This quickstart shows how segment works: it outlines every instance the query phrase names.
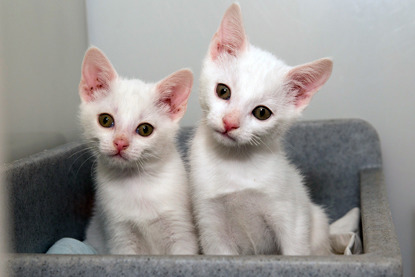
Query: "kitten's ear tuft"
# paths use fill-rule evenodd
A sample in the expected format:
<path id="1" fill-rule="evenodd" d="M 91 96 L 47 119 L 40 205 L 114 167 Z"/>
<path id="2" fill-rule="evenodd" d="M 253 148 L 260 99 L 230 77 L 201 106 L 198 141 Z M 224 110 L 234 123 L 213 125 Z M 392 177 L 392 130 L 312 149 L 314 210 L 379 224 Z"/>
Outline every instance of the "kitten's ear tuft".
<path id="1" fill-rule="evenodd" d="M 242 18 L 241 9 L 239 5 L 234 2 L 228 9 L 222 19 L 221 24 L 211 41 L 210 47 L 209 49 L 210 57 L 214 60 L 222 54 L 227 54 L 231 55 L 236 56 L 242 51 L 246 49 L 247 45 L 247 40 L 243 24 Z"/>
<path id="2" fill-rule="evenodd" d="M 312 96 L 322 87 L 329 78 L 331 74 L 332 70 L 333 63 L 331 59 L 327 58 L 323 58 L 316 61 L 295 67 L 290 70 L 287 74 L 285 84 L 288 90 L 288 93 L 293 94 L 295 98 L 294 102 L 297 109 L 302 110 L 308 105 L 311 100 Z"/>
<path id="3" fill-rule="evenodd" d="M 183 116 L 186 110 L 188 99 L 192 88 L 193 82 L 193 73 L 188 69 L 182 69 L 170 75 L 164 79 L 157 83 L 157 89 L 160 95 L 160 104 L 168 106 L 170 118 L 174 121 L 180 120 Z"/>
<path id="4" fill-rule="evenodd" d="M 96 98 L 97 91 L 108 90 L 112 81 L 117 78 L 117 74 L 115 70 L 108 59 L 102 51 L 95 47 L 90 47 L 87 51 L 84 58 L 82 66 L 82 70 L 81 79 L 79 86 L 79 93 L 82 100 L 87 102 L 92 101 Z"/>

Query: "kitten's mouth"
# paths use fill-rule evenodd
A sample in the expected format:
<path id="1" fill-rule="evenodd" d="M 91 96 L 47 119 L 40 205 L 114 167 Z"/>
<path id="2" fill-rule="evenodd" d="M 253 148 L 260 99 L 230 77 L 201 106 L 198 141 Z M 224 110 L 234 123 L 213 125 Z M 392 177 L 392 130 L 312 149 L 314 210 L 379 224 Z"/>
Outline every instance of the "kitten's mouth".
<path id="1" fill-rule="evenodd" d="M 237 140 L 228 133 L 230 132 L 225 131 L 227 130 L 223 131 L 215 130 L 215 132 L 219 134 L 223 137 L 224 137 L 233 141 L 235 141 Z"/>
<path id="2" fill-rule="evenodd" d="M 129 160 L 125 157 L 123 155 L 120 151 L 119 153 L 117 153 L 109 156 L 112 158 L 117 159 L 121 159 L 127 161 Z"/>

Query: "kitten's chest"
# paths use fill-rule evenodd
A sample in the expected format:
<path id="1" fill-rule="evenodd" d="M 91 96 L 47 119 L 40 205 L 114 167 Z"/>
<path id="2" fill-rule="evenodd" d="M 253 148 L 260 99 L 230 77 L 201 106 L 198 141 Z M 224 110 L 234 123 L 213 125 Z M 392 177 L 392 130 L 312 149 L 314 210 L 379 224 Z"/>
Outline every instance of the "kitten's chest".
<path id="1" fill-rule="evenodd" d="M 267 178 L 264 174 L 261 174 L 261 170 L 255 166 L 252 162 L 247 162 L 235 161 L 229 162 L 223 162 L 219 164 L 214 167 L 215 171 L 215 184 L 213 189 L 221 194 L 227 193 L 231 193 L 236 191 L 240 191 L 248 189 L 256 189 L 262 187 L 264 183 Z"/>
<path id="2" fill-rule="evenodd" d="M 200 167 L 207 169 L 201 175 L 205 197 L 212 198 L 221 195 L 248 190 L 254 190 L 266 192 L 276 186 L 269 186 L 276 183 L 276 177 L 279 173 L 275 169 L 272 162 L 258 155 L 249 159 L 237 159 L 225 160 L 218 157 L 208 156 L 201 162 L 205 164 Z"/>
<path id="3" fill-rule="evenodd" d="M 102 183 L 98 185 L 97 200 L 107 216 L 111 218 L 117 218 L 123 221 L 150 221 L 155 219 L 160 215 L 173 208 L 169 206 L 170 201 L 166 191 L 163 190 L 160 185 L 160 181 L 137 177 L 138 178 L 132 178 L 113 181 L 109 184 L 105 185 L 104 180 L 98 178 L 98 181 Z"/>

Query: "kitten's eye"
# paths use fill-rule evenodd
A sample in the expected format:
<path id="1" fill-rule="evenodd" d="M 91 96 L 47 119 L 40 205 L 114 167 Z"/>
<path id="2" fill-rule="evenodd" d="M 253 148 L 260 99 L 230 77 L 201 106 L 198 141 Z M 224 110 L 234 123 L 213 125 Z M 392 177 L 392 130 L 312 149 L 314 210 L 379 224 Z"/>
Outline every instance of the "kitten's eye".
<path id="1" fill-rule="evenodd" d="M 269 118 L 272 114 L 271 110 L 264 106 L 257 106 L 252 112 L 252 113 L 257 119 L 261 120 L 265 120 Z"/>
<path id="2" fill-rule="evenodd" d="M 153 131 L 153 126 L 147 123 L 143 123 L 139 125 L 136 130 L 137 134 L 144 137 L 151 135 Z"/>
<path id="3" fill-rule="evenodd" d="M 221 83 L 217 85 L 216 92 L 219 98 L 226 100 L 229 100 L 231 96 L 231 91 L 229 87 L 226 85 Z"/>
<path id="4" fill-rule="evenodd" d="M 114 120 L 112 116 L 108 114 L 104 113 L 102 114 L 100 114 L 98 120 L 101 126 L 107 128 L 113 127 L 114 125 Z"/>

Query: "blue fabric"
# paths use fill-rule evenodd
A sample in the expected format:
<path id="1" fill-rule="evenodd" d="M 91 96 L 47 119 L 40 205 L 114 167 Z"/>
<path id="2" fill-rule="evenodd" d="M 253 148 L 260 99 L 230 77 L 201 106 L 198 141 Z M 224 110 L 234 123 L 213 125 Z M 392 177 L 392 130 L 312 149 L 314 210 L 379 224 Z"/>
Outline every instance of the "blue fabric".
<path id="1" fill-rule="evenodd" d="M 87 244 L 78 240 L 71 238 L 63 238 L 58 241 L 51 247 L 49 249 L 46 253 L 47 254 L 97 254 L 96 250 L 94 248 Z"/>

